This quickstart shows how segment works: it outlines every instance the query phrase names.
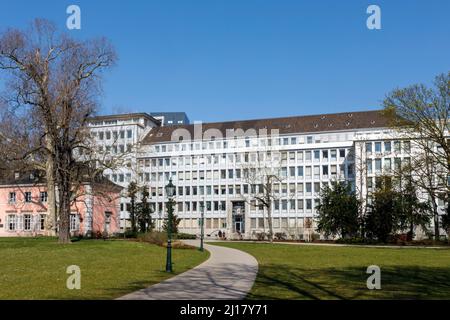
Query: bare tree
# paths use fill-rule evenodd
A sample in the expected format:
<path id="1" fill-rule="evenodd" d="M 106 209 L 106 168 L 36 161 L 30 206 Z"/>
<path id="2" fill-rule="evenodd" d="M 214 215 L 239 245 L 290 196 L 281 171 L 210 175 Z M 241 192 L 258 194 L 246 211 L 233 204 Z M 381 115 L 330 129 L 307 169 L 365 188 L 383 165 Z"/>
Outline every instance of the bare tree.
<path id="1" fill-rule="evenodd" d="M 35 154 L 44 155 L 49 193 L 49 197 L 56 194 L 53 190 L 58 189 L 58 212 L 59 222 L 58 226 L 59 242 L 64 243 L 70 242 L 69 222 L 72 193 L 72 186 L 78 167 L 77 160 L 74 156 L 74 150 L 81 148 L 89 148 L 85 142 L 88 132 L 87 125 L 88 119 L 95 114 L 101 82 L 101 74 L 104 69 L 114 64 L 116 58 L 114 50 L 106 39 L 79 41 L 57 32 L 53 24 L 45 20 L 36 19 L 28 31 L 10 29 L 0 35 L 0 68 L 7 77 L 8 90 L 3 96 L 11 112 L 17 115 L 32 116 L 35 120 L 40 132 L 40 138 L 35 149 L 25 150 L 22 159 L 33 158 Z"/>
<path id="2" fill-rule="evenodd" d="M 449 200 L 450 185 L 447 181 L 450 173 L 450 72 L 436 76 L 434 83 L 434 88 L 429 88 L 422 84 L 413 85 L 406 88 L 393 90 L 384 100 L 385 114 L 391 121 L 391 126 L 397 130 L 401 139 L 411 141 L 411 164 L 415 181 L 428 193 L 434 214 L 435 236 L 437 241 L 439 237 L 439 215 L 437 205 L 437 200 L 444 193 Z"/>
<path id="3" fill-rule="evenodd" d="M 355 142 L 355 152 L 354 156 L 355 164 L 355 191 L 358 201 L 358 218 L 360 225 L 360 235 L 363 239 L 365 233 L 364 228 L 364 218 L 367 212 L 367 204 L 368 188 L 367 184 L 368 172 L 367 168 L 366 143 L 366 139 L 360 139 Z"/>
<path id="4" fill-rule="evenodd" d="M 277 150 L 272 150 L 272 148 L 267 148 L 266 150 L 250 154 L 250 161 L 242 166 L 243 170 L 243 179 L 249 186 L 249 198 L 247 202 L 254 204 L 258 203 L 263 208 L 263 217 L 264 233 L 265 231 L 265 213 L 267 213 L 267 217 L 269 232 L 269 241 L 272 242 L 274 233 L 273 232 L 272 207 L 273 203 L 280 200 L 281 194 L 274 189 L 274 185 L 277 185 L 283 182 L 286 178 L 283 174 L 281 164 L 282 162 L 280 158 L 281 153 Z"/>

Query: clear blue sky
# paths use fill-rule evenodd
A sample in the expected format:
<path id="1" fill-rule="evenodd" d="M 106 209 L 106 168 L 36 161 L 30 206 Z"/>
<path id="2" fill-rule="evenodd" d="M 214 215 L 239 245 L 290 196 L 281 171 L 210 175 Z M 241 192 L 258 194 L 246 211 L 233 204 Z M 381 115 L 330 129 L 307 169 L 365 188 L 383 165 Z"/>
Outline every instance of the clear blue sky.
<path id="1" fill-rule="evenodd" d="M 379 108 L 384 95 L 393 88 L 419 82 L 429 83 L 436 74 L 450 70 L 450 0 L 408 1 L 360 1 L 214 0 L 130 1 L 0 0 L 0 29 L 10 26 L 23 27 L 36 16 L 54 20 L 60 28 L 65 28 L 67 5 L 78 4 L 82 12 L 82 30 L 70 32 L 79 37 L 107 36 L 113 43 L 119 55 L 118 65 L 106 75 L 101 113 L 150 111 L 186 111 L 191 120 L 215 121 L 364 110 Z M 371 31 L 366 28 L 366 9 L 369 4 L 380 5 L 382 13 L 382 30 Z"/>

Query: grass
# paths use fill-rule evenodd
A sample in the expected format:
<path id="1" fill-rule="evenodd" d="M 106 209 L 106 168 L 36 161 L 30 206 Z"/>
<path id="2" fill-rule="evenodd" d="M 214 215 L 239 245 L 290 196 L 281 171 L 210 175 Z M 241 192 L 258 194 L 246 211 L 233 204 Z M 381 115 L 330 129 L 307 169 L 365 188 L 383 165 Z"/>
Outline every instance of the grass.
<path id="1" fill-rule="evenodd" d="M 282 244 L 232 243 L 213 243 L 242 250 L 254 256 L 259 261 L 259 269 L 256 281 L 247 299 L 378 299 L 450 299 L 450 250 L 446 249 L 396 248 L 373 248 L 318 246 L 290 245 Z M 369 265 L 378 265 L 381 269 L 381 290 L 367 290 L 366 281 L 369 276 L 366 272 Z"/>
<path id="2" fill-rule="evenodd" d="M 65 245 L 58 244 L 54 238 L 0 238 L 0 299 L 112 299 L 159 282 L 173 276 L 165 272 L 166 249 L 155 245 L 139 242 L 120 240 L 84 240 Z M 181 273 L 197 265 L 208 258 L 209 253 L 191 249 L 174 249 L 173 254 L 173 263 L 174 275 Z M 66 268 L 71 265 L 76 265 L 80 267 L 81 273 L 81 290 L 68 290 L 65 283 L 70 275 L 66 273 Z"/>

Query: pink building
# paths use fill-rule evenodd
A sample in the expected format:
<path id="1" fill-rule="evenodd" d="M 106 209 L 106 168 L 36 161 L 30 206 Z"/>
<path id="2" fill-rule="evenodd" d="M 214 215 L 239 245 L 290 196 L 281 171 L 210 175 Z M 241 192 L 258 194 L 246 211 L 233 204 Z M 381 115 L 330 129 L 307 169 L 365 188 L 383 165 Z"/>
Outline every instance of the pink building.
<path id="1" fill-rule="evenodd" d="M 32 173 L 20 174 L 16 173 L 12 178 L 0 180 L 0 237 L 50 235 L 51 231 L 48 221 L 47 201 L 48 197 L 45 180 L 36 176 Z M 70 227 L 72 235 L 96 235 L 106 233 L 110 235 L 119 232 L 119 209 L 121 187 L 114 184 L 103 178 L 100 182 L 82 184 L 78 189 L 76 198 L 73 203 L 70 218 Z"/>

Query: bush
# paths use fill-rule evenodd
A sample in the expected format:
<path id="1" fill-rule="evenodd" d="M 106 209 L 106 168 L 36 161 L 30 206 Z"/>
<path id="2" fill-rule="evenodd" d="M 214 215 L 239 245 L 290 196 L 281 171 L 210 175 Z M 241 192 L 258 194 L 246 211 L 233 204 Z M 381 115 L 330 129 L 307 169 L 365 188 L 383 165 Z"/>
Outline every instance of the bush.
<path id="1" fill-rule="evenodd" d="M 286 233 L 282 232 L 278 232 L 274 234 L 275 239 L 278 240 L 286 240 L 287 238 L 287 237 Z"/>
<path id="2" fill-rule="evenodd" d="M 138 236 L 138 234 L 137 233 L 130 230 L 126 230 L 124 234 L 125 238 L 137 238 Z"/>
<path id="3" fill-rule="evenodd" d="M 153 231 L 147 233 L 139 234 L 137 238 L 139 242 L 140 241 L 158 245 L 158 246 L 167 247 L 167 233 L 165 232 L 161 232 Z M 186 244 L 180 241 L 174 240 L 172 240 L 172 248 L 177 249 L 194 249 L 195 247 Z M 185 236 L 185 233 L 180 235 Z M 187 235 L 190 237 L 193 235 Z"/>
<path id="4" fill-rule="evenodd" d="M 147 233 L 141 234 L 136 238 L 140 241 L 151 243 L 161 246 L 163 246 L 167 241 L 167 233 L 165 232 L 161 232 L 153 231 Z"/>
<path id="5" fill-rule="evenodd" d="M 192 240 L 197 238 L 198 237 L 194 234 L 182 233 L 177 233 L 179 234 L 175 234 L 173 238 L 176 239 Z"/>
<path id="6" fill-rule="evenodd" d="M 259 241 L 264 241 L 266 238 L 266 233 L 262 232 L 259 232 L 255 234 L 256 236 L 256 240 Z"/>

